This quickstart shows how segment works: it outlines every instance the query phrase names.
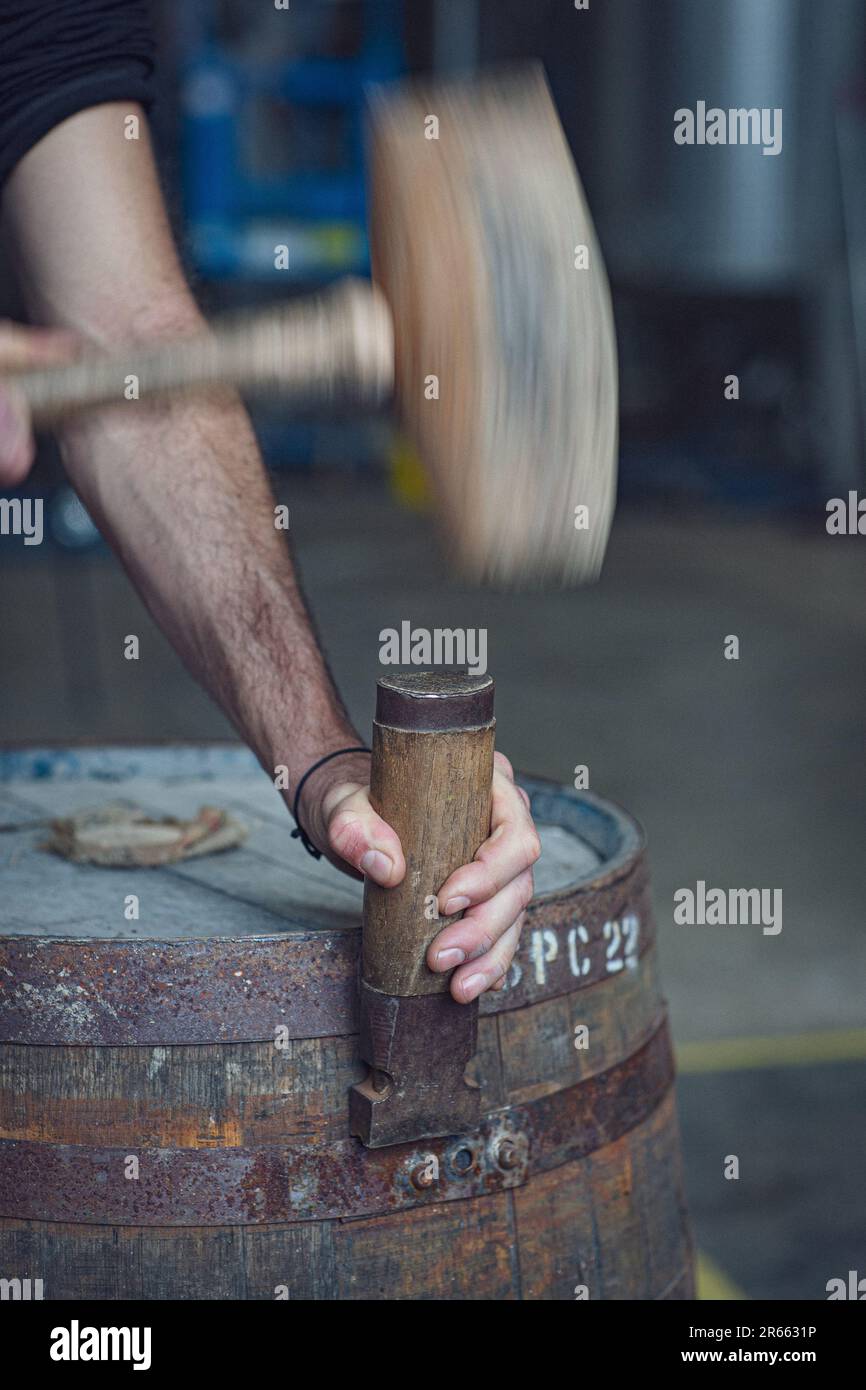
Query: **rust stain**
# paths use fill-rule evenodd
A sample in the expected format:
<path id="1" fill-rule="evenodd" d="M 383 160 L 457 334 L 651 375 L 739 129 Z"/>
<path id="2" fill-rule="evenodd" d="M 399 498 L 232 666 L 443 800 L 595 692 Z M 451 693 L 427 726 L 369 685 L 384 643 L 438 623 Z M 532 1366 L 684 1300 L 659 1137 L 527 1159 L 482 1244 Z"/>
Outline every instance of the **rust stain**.
<path id="1" fill-rule="evenodd" d="M 10 1218 L 145 1226 L 262 1224 L 362 1216 L 424 1204 L 475 1197 L 522 1185 L 531 1177 L 609 1146 L 655 1111 L 673 1084 L 673 1059 L 666 1023 L 639 1051 L 600 1075 L 528 1104 L 490 1112 L 476 1131 L 447 1139 L 426 1140 L 422 1150 L 405 1143 L 371 1151 L 353 1139 L 306 1147 L 212 1148 L 138 1148 L 139 1178 L 131 1181 L 123 1175 L 127 1149 L 12 1141 L 0 1142 L 0 1215 Z M 440 1178 L 424 1192 L 412 1184 L 412 1173 L 425 1154 L 436 1157 Z"/>
<path id="2" fill-rule="evenodd" d="M 270 937 L 161 941 L 0 936 L 0 1041 L 33 1044 L 168 1044 L 271 1040 L 280 1026 L 295 1039 L 353 1035 L 358 1029 L 358 968 L 360 932 L 309 932 Z M 481 1015 L 507 1011 L 587 987 L 608 977 L 608 942 L 604 925 L 632 913 L 640 920 L 640 954 L 650 948 L 655 937 L 643 851 L 637 851 L 616 871 L 570 892 L 545 896 L 530 906 L 508 988 L 481 1000 Z M 587 934 L 579 949 L 588 966 L 576 976 L 573 932 L 580 926 Z M 541 969 L 534 943 L 537 932 L 550 933 Z"/>

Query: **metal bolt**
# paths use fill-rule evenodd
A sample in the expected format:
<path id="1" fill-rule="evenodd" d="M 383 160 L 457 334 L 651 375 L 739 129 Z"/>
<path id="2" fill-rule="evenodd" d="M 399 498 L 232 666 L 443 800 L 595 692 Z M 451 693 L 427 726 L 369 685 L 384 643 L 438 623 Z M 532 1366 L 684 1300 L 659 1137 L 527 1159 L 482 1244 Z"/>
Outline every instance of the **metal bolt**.
<path id="1" fill-rule="evenodd" d="M 511 1170 L 520 1166 L 521 1156 L 517 1145 L 511 1139 L 505 1139 L 498 1145 L 496 1157 L 497 1164 L 503 1169 Z"/>

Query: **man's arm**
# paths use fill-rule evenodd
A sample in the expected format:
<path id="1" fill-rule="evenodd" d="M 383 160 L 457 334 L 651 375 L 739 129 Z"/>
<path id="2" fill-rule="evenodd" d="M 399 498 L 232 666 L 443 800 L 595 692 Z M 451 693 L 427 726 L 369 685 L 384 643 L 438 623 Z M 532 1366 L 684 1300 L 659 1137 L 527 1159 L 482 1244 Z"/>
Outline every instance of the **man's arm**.
<path id="1" fill-rule="evenodd" d="M 349 722 L 319 652 L 291 564 L 283 533 L 274 526 L 273 499 L 246 411 L 232 391 L 213 391 L 156 406 L 122 401 L 124 362 L 118 357 L 118 406 L 88 412 L 62 428 L 59 439 L 64 462 L 77 490 L 134 581 L 148 607 L 195 676 L 216 699 L 272 777 L 277 766 L 286 765 L 293 788 L 309 765 L 328 751 L 362 742 Z M 106 104 L 80 112 L 56 128 L 23 158 L 9 179 L 3 203 L 29 308 L 36 319 L 73 328 L 109 352 L 116 343 L 152 340 L 197 330 L 203 322 L 181 270 L 166 217 L 142 111 L 140 140 L 124 139 L 125 104 Z M 334 781 L 367 781 L 367 761 L 346 758 L 317 774 L 318 792 Z M 310 829 L 322 848 L 324 826 Z"/>
<path id="2" fill-rule="evenodd" d="M 284 533 L 274 527 L 273 499 L 246 411 L 234 392 L 219 390 L 160 404 L 127 403 L 88 412 L 59 432 L 63 460 L 84 502 L 124 564 L 150 610 L 197 679 L 210 691 L 269 773 L 285 764 L 292 792 L 309 766 L 328 752 L 360 742 L 345 713 L 318 647 L 290 561 Z M 73 329 L 109 352 L 116 343 L 144 342 L 197 330 L 203 322 L 178 263 L 159 188 L 144 114 L 129 103 L 108 103 L 78 113 L 51 131 L 16 165 L 2 199 L 30 312 L 37 320 Z M 500 761 L 494 786 L 495 830 L 476 863 L 457 871 L 439 898 L 462 898 L 473 911 L 442 934 L 454 956 L 431 956 L 431 967 L 449 970 L 461 955 L 468 959 L 451 986 L 457 998 L 471 997 L 500 981 L 517 943 L 516 921 L 529 895 L 537 842 L 527 810 Z M 369 757 L 358 755 L 333 760 L 307 780 L 300 815 L 310 836 L 335 864 L 344 861 L 387 887 L 400 881 L 406 868 L 397 836 L 373 810 L 368 801 Z M 124 138 L 124 119 L 131 113 L 140 116 L 140 139 Z M 119 390 L 126 370 L 117 358 Z"/>

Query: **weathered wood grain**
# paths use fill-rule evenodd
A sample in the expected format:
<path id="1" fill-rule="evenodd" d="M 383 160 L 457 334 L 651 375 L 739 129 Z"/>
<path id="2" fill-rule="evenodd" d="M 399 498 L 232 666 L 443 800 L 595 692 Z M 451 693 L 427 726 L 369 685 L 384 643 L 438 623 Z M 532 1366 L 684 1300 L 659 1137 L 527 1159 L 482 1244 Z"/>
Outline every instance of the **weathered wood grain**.
<path id="1" fill-rule="evenodd" d="M 218 1148 L 343 1140 L 347 1135 L 346 1095 L 349 1087 L 365 1075 L 354 1037 L 288 1040 L 284 1048 L 267 1043 L 154 1047 L 45 1047 L 8 1044 L 0 1047 L 0 1139 L 29 1139 L 48 1143 L 143 1147 Z M 481 1020 L 476 1066 L 488 1109 L 503 1103 L 496 1019 Z"/>
<path id="2" fill-rule="evenodd" d="M 511 1194 L 516 1216 L 525 1300 L 577 1298 L 577 1286 L 584 1285 L 589 1300 L 654 1299 L 665 1296 L 671 1285 L 690 1273 L 691 1254 L 685 1212 L 679 1195 L 679 1143 L 672 1097 L 666 1098 L 649 1119 L 613 1143 L 580 1160 L 546 1173 Z"/>
<path id="3" fill-rule="evenodd" d="M 284 1048 L 267 1043 L 158 1047 L 74 1047 L 0 1046 L 0 1139 L 32 1139 L 51 1143 L 141 1147 L 222 1148 L 273 1143 L 323 1142 L 346 1138 L 346 1092 L 364 1073 L 353 1038 L 289 1039 Z"/>
<path id="4" fill-rule="evenodd" d="M 8 1270 L 41 1270 L 45 1300 L 206 1300 L 277 1299 L 286 1287 L 293 1299 L 335 1299 L 337 1295 L 333 1242 L 334 1223 L 306 1223 L 283 1228 L 166 1228 L 115 1227 L 108 1230 L 73 1224 L 0 1221 L 0 1257 Z"/>
<path id="5" fill-rule="evenodd" d="M 498 1014 L 503 1093 L 509 1103 L 520 1103 L 595 1075 L 637 1050 L 657 1026 L 664 1008 L 658 983 L 655 952 L 650 951 L 632 968 L 623 968 L 593 986 L 538 1003 L 533 1007 Z"/>
<path id="6" fill-rule="evenodd" d="M 338 1295 L 341 1299 L 406 1300 L 514 1300 L 518 1295 L 512 1262 L 508 1196 L 504 1193 L 476 1199 L 472 1204 L 457 1203 L 432 1206 L 420 1212 L 402 1213 L 371 1220 L 342 1223 L 336 1236 Z"/>

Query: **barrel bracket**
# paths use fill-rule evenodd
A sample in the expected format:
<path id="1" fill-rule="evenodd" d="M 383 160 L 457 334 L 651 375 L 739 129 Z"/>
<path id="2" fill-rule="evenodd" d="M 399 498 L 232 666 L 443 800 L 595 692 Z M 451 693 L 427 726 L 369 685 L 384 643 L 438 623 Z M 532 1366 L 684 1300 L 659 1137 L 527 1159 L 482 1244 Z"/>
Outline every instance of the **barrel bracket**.
<path id="1" fill-rule="evenodd" d="M 477 1002 L 467 1005 L 458 1004 L 448 992 L 409 997 L 384 994 L 361 981 L 359 1054 L 371 1069 L 367 1079 L 351 1088 L 349 1103 L 350 1132 L 371 1148 L 454 1134 L 476 1128 L 480 1114 L 480 1088 L 464 1075 L 477 1047 Z"/>

